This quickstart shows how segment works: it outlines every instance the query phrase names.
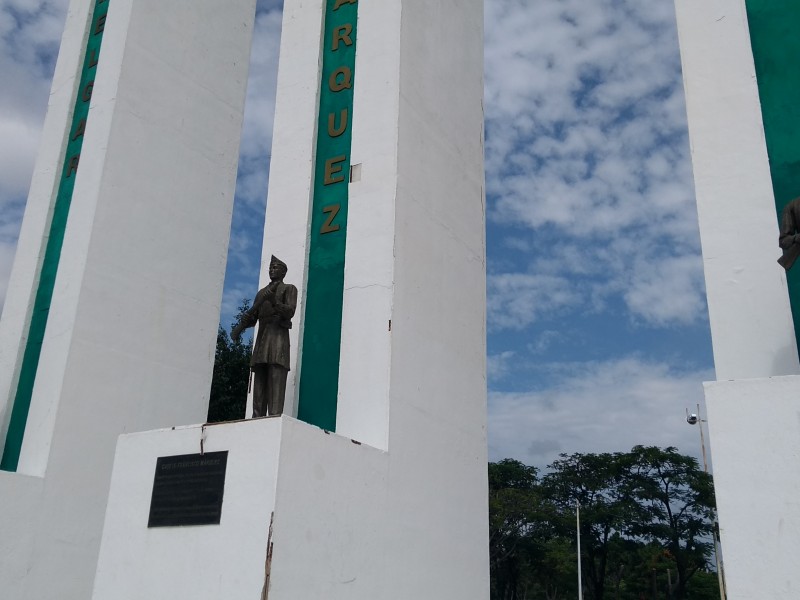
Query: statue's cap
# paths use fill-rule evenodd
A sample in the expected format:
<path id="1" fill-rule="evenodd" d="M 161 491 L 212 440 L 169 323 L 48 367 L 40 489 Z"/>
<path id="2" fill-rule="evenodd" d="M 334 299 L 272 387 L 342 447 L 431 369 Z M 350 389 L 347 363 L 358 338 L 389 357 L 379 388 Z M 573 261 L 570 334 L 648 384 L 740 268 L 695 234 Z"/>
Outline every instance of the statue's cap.
<path id="1" fill-rule="evenodd" d="M 285 271 L 289 270 L 287 266 L 284 262 L 272 255 L 271 258 L 270 263 L 270 267 L 275 266 L 277 266 L 281 268 Z"/>

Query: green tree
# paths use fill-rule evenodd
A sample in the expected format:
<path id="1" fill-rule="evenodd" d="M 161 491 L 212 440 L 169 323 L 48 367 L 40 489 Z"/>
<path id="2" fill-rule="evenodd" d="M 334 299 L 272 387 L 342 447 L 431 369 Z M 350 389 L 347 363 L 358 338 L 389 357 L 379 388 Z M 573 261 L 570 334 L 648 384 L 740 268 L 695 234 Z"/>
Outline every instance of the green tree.
<path id="1" fill-rule="evenodd" d="M 687 583 L 687 598 L 690 600 L 719 600 L 720 596 L 718 577 L 716 571 L 701 570 L 696 572 L 692 578 Z"/>
<path id="2" fill-rule="evenodd" d="M 714 492 L 710 478 L 698 468 L 696 460 L 671 449 L 636 447 L 624 453 L 561 455 L 541 478 L 536 469 L 510 459 L 489 464 L 490 547 L 493 600 L 573 600 L 577 595 L 575 501 L 581 502 L 581 561 L 587 598 L 602 600 L 716 600 L 718 593 L 715 574 L 707 568 L 712 541 Z"/>
<path id="3" fill-rule="evenodd" d="M 695 458 L 679 454 L 675 447 L 664 448 L 637 446 L 631 450 L 632 466 L 628 489 L 645 511 L 645 518 L 632 522 L 628 529 L 631 534 L 660 545 L 671 555 L 676 571 L 676 581 L 671 597 L 680 600 L 687 598 L 688 582 L 698 572 L 707 567 L 713 543 L 715 504 L 712 478 L 701 469 Z"/>
<path id="4" fill-rule="evenodd" d="M 221 325 L 218 330 L 214 367 L 211 386 L 208 415 L 208 422 L 218 422 L 244 419 L 250 371 L 250 362 L 252 339 L 233 341 Z M 243 313 L 249 309 L 249 300 L 243 300 L 233 323 L 231 329 L 238 323 Z"/>
<path id="5" fill-rule="evenodd" d="M 520 578 L 530 570 L 529 557 L 531 549 L 527 543 L 530 524 L 536 522 L 533 509 L 538 503 L 538 483 L 537 470 L 512 459 L 506 459 L 496 463 L 490 463 L 488 472 L 489 488 L 490 563 L 492 575 L 491 598 L 498 600 L 516 600 L 521 597 L 518 591 L 525 586 Z"/>
<path id="6" fill-rule="evenodd" d="M 595 600 L 601 600 L 605 597 L 607 580 L 609 572 L 609 559 L 612 541 L 638 516 L 640 507 L 626 489 L 624 483 L 629 477 L 630 459 L 623 453 L 582 454 L 576 453 L 571 455 L 564 454 L 550 465 L 550 472 L 544 477 L 543 482 L 552 501 L 559 509 L 558 526 L 562 536 L 568 539 L 575 537 L 575 519 L 576 502 L 580 502 L 581 524 L 582 569 L 589 597 Z"/>
<path id="7" fill-rule="evenodd" d="M 531 578 L 534 582 L 531 598 L 542 598 L 546 600 L 558 600 L 573 599 L 577 597 L 577 571 L 576 552 L 572 539 L 557 535 L 553 535 L 540 543 L 540 550 L 534 572 Z"/>
<path id="8" fill-rule="evenodd" d="M 576 597 L 577 566 L 571 540 L 561 536 L 555 524 L 558 520 L 558 510 L 546 495 L 535 469 L 510 458 L 489 465 L 490 547 L 491 569 L 491 598 L 495 600 L 562 600 Z"/>

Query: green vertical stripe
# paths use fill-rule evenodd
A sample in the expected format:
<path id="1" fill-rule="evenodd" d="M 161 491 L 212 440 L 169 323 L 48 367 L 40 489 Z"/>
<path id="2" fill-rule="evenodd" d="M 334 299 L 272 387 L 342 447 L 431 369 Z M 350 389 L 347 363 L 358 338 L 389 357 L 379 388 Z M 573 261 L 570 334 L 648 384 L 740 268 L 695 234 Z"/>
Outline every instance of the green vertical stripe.
<path id="1" fill-rule="evenodd" d="M 83 140 L 83 131 L 88 115 L 89 107 L 108 7 L 108 0 L 96 0 L 88 34 L 78 93 L 74 103 L 72 120 L 67 142 L 65 157 L 55 202 L 42 265 L 38 281 L 28 334 L 2 458 L 0 462 L 0 470 L 16 471 L 18 464 L 44 337 L 64 236 Z"/>
<path id="2" fill-rule="evenodd" d="M 298 418 L 328 430 L 335 431 L 341 334 L 352 121 L 353 91 L 356 46 L 357 0 L 326 0 L 322 47 L 323 64 L 321 75 L 315 167 L 303 336 L 302 359 L 299 387 Z"/>
<path id="3" fill-rule="evenodd" d="M 771 173 L 778 219 L 783 208 L 790 200 L 800 195 L 800 67 L 798 63 L 800 56 L 800 4 L 795 0 L 746 0 L 747 13 Z M 787 273 L 791 306 L 799 347 L 800 340 L 800 266 L 796 266 Z M 776 265 L 765 265 L 765 268 L 781 268 Z M 776 258 L 780 255 L 776 240 Z"/>

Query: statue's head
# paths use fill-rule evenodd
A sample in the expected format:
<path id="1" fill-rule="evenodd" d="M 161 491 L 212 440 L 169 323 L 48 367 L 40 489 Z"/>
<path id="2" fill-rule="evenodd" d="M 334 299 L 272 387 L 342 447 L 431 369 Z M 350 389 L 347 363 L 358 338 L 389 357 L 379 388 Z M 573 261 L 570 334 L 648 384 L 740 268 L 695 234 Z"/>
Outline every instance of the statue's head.
<path id="1" fill-rule="evenodd" d="M 272 281 L 280 280 L 284 278 L 288 270 L 287 265 L 282 261 L 278 259 L 273 255 L 271 258 L 269 266 L 269 276 Z"/>

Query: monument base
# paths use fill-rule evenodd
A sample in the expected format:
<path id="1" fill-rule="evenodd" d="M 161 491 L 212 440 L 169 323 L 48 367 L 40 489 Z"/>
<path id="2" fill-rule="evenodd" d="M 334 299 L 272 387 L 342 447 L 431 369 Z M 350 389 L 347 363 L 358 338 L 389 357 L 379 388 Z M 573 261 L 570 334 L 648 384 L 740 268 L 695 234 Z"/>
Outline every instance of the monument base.
<path id="1" fill-rule="evenodd" d="M 800 550 L 800 428 L 800 376 L 775 377 L 705 383 L 705 389 L 716 493 L 728 600 L 763 598 L 791 600 L 800 596 L 800 573 L 795 564 Z"/>
<path id="2" fill-rule="evenodd" d="M 424 486 L 398 491 L 408 475 L 388 453 L 282 415 L 224 424 L 195 426 L 124 435 L 118 443 L 93 596 L 95 600 L 121 600 L 190 598 L 197 600 L 260 598 L 294 600 L 298 598 L 355 599 L 450 597 L 487 598 L 484 579 L 485 545 L 476 542 L 484 532 L 472 532 L 463 506 L 449 506 Z M 221 517 L 218 525 L 148 527 L 156 462 L 159 457 L 217 452 L 228 451 Z M 419 558 L 437 553 L 422 569 Z M 453 548 L 447 557 L 441 549 Z"/>
<path id="3" fill-rule="evenodd" d="M 384 580 L 376 566 L 383 558 L 376 534 L 383 518 L 381 497 L 387 454 L 285 416 L 214 425 L 194 426 L 121 436 L 118 444 L 93 598 L 110 600 L 174 598 L 213 599 L 260 598 L 266 584 L 270 598 L 358 598 L 379 597 Z M 220 523 L 216 525 L 147 528 L 156 461 L 159 457 L 229 451 Z"/>

